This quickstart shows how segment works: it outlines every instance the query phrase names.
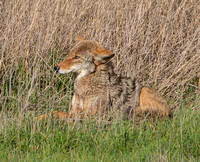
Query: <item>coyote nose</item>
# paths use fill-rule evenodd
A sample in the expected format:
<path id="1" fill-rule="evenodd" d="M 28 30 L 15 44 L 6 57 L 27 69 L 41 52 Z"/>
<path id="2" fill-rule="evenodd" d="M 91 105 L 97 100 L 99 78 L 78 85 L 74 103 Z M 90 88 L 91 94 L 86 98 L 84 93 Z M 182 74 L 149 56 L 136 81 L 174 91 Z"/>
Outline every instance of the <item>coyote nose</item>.
<path id="1" fill-rule="evenodd" d="M 57 73 L 58 72 L 60 68 L 59 66 L 55 66 L 54 69 Z"/>

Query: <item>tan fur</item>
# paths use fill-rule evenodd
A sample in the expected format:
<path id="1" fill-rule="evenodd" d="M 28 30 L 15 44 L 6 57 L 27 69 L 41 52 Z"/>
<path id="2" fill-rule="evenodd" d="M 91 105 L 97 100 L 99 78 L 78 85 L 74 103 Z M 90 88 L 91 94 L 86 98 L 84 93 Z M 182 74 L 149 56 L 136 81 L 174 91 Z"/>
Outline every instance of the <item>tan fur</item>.
<path id="1" fill-rule="evenodd" d="M 149 88 L 145 87 L 144 86 L 141 90 L 140 95 L 140 104 L 135 110 L 137 114 L 140 114 L 146 112 L 162 114 L 168 116 L 169 114 L 169 109 L 166 101 L 156 92 Z"/>
<path id="2" fill-rule="evenodd" d="M 85 40 L 79 36 L 78 39 L 79 43 L 69 52 L 67 59 L 62 62 L 57 66 L 55 67 L 56 71 L 63 74 L 65 73 L 74 72 L 78 74 L 74 84 L 74 94 L 72 102 L 72 107 L 70 112 L 63 112 L 55 111 L 51 114 L 46 115 L 42 115 L 36 118 L 42 119 L 46 118 L 51 115 L 53 119 L 54 118 L 66 119 L 71 121 L 72 120 L 88 119 L 96 117 L 100 119 L 117 119 L 128 115 L 130 118 L 134 116 L 132 114 L 141 115 L 144 113 L 148 113 L 152 114 L 168 116 L 170 115 L 170 111 L 169 107 L 167 103 L 158 93 L 151 89 L 146 87 L 143 87 L 130 78 L 123 77 L 116 74 L 113 70 L 114 68 L 111 61 L 108 61 L 115 55 L 109 51 L 105 49 L 98 43 L 94 41 L 89 40 Z"/>
<path id="3" fill-rule="evenodd" d="M 200 89 L 200 76 L 199 78 L 199 82 L 198 85 Z"/>

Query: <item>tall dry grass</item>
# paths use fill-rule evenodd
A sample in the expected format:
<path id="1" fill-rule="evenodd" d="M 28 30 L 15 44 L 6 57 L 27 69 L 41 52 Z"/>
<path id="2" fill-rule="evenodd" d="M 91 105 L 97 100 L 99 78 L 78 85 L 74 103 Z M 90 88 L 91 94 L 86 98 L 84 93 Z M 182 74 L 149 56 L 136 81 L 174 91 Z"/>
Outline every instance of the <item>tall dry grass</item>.
<path id="1" fill-rule="evenodd" d="M 28 109 L 38 110 L 42 108 L 54 108 L 67 109 L 61 103 L 70 104 L 71 87 L 67 89 L 61 86 L 61 90 L 59 90 L 58 85 L 67 84 L 71 83 L 71 76 L 68 76 L 65 80 L 52 72 L 54 65 L 63 60 L 70 48 L 75 45 L 75 36 L 78 34 L 88 39 L 92 39 L 97 41 L 111 51 L 115 52 L 116 56 L 113 60 L 115 63 L 117 72 L 136 79 L 144 84 L 150 85 L 162 93 L 166 98 L 173 97 L 175 101 L 172 106 L 177 106 L 181 103 L 179 90 L 183 91 L 192 86 L 196 88 L 196 95 L 200 94 L 195 79 L 200 71 L 200 0 L 111 0 L 107 1 L 101 0 L 94 1 L 90 0 L 76 0 L 72 1 L 56 0 L 4 0 L 0 2 L 1 12 L 0 63 L 0 85 L 1 91 L 0 95 L 1 101 L 0 106 L 4 113 L 8 110 L 15 112 L 15 107 L 20 116 Z"/>

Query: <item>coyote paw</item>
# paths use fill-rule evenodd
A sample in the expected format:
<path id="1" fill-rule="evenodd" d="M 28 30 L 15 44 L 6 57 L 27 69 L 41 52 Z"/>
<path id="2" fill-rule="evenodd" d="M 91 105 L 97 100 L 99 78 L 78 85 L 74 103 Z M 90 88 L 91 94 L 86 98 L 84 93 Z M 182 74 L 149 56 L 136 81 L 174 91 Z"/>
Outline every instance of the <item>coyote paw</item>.
<path id="1" fill-rule="evenodd" d="M 60 111 L 55 111 L 49 114 L 43 115 L 41 115 L 32 119 L 35 121 L 38 120 L 44 120 L 48 118 L 55 119 L 65 120 L 68 119 L 68 112 L 62 112 L 64 111 L 58 112 Z"/>
<path id="2" fill-rule="evenodd" d="M 48 118 L 50 116 L 46 114 L 47 115 L 41 115 L 37 117 L 34 117 L 33 119 L 34 121 L 39 120 L 43 120 Z"/>

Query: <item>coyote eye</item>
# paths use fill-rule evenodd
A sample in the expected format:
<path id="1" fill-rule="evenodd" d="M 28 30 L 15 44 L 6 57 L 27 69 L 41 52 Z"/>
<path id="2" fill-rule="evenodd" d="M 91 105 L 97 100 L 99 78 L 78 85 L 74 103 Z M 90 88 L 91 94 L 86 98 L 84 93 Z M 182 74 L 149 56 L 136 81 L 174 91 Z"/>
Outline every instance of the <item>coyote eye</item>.
<path id="1" fill-rule="evenodd" d="M 80 57 L 79 56 L 75 56 L 74 59 L 79 59 Z"/>

